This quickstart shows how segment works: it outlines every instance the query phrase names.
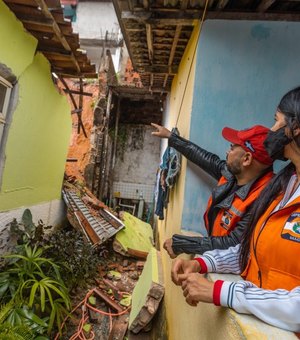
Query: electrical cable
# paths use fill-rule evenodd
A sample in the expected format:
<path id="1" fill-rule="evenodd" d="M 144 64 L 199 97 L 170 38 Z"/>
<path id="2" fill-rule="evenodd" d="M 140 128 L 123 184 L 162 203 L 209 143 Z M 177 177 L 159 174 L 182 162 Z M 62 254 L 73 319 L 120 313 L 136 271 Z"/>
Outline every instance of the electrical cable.
<path id="1" fill-rule="evenodd" d="M 193 54 L 186 82 L 182 98 L 178 115 L 176 121 L 175 127 L 177 127 L 178 121 L 180 116 L 183 103 L 185 96 L 186 91 L 188 82 L 189 82 L 189 78 L 190 76 L 192 67 L 196 53 L 199 41 L 202 28 L 206 13 L 209 0 L 206 0 L 206 1 L 200 24 L 199 31 L 197 39 L 195 48 Z"/>

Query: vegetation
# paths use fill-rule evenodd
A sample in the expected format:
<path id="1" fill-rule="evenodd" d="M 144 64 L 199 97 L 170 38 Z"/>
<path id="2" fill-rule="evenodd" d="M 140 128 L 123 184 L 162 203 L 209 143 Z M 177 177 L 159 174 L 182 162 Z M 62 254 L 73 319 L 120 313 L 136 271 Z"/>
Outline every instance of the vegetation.
<path id="1" fill-rule="evenodd" d="M 99 263 L 99 258 L 94 248 L 84 240 L 82 233 L 73 229 L 69 230 L 64 229 L 59 231 L 52 235 L 47 243 L 48 246 L 46 251 L 47 257 L 54 258 L 63 265 L 61 273 L 64 282 L 67 282 L 69 289 L 73 289 L 76 286 L 84 286 L 87 279 L 94 276 L 97 270 Z"/>
<path id="2" fill-rule="evenodd" d="M 0 272 L 0 340 L 21 339 L 30 339 L 41 340 L 48 339 L 54 330 L 60 330 L 63 321 L 71 308 L 69 293 L 73 287 L 84 283 L 97 269 L 97 257 L 93 248 L 85 242 L 81 234 L 74 230 L 61 230 L 49 237 L 45 231 L 49 228 L 39 221 L 37 226 L 33 223 L 31 212 L 27 209 L 24 213 L 20 224 L 14 219 L 10 224 L 10 235 L 16 244 L 13 251 L 1 257 Z"/>

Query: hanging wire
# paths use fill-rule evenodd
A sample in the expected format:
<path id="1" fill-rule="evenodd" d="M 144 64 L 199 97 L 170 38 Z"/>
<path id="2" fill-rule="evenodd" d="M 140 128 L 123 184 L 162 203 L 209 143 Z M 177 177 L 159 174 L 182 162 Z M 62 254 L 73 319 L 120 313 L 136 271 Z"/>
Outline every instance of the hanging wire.
<path id="1" fill-rule="evenodd" d="M 191 72 L 192 67 L 196 53 L 199 41 L 202 28 L 206 13 L 209 0 L 206 0 L 206 1 L 200 24 L 199 32 L 198 35 L 195 48 L 193 54 L 188 75 L 185 86 L 182 98 L 178 115 L 176 121 L 175 127 L 177 127 L 177 126 L 181 112 L 182 107 L 185 96 L 186 91 L 188 82 L 189 82 L 189 79 Z"/>

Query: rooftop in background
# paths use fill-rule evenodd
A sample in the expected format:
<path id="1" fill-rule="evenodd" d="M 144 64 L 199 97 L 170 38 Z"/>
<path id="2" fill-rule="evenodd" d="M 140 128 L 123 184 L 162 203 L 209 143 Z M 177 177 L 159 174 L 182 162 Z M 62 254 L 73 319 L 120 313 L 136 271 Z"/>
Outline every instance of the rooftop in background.
<path id="1" fill-rule="evenodd" d="M 79 78 L 96 78 L 97 76 L 94 65 L 91 65 L 85 53 L 80 48 L 78 34 L 74 34 L 72 29 L 71 22 L 64 19 L 62 7 L 59 0 L 3 0 L 10 9 L 23 24 L 26 30 L 35 37 L 38 41 L 37 51 L 42 52 L 49 61 L 51 65 L 51 71 L 62 77 Z"/>
<path id="2" fill-rule="evenodd" d="M 202 17 L 206 1 L 200 0 L 113 0 L 120 25 L 135 70 L 140 73 L 143 85 L 151 90 L 166 92 L 170 91 L 171 84 L 174 76 L 177 72 L 181 60 L 197 19 Z M 205 19 L 245 20 L 300 21 L 300 1 L 266 0 L 209 0 Z"/>

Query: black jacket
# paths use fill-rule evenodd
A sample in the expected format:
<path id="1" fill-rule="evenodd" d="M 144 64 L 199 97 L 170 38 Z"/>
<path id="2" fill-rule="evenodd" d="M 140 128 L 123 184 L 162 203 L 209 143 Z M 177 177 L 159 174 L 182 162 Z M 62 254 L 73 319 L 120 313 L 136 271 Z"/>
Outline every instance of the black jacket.
<path id="1" fill-rule="evenodd" d="M 246 198 L 252 186 L 256 179 L 245 185 L 235 188 L 236 184 L 236 178 L 227 168 L 225 160 L 221 160 L 218 156 L 203 149 L 197 145 L 173 133 L 169 139 L 169 146 L 174 148 L 218 181 L 223 175 L 227 180 L 226 184 L 215 187 L 212 192 L 212 203 L 210 211 L 208 212 L 209 226 L 212 226 L 215 217 L 220 208 L 230 208 L 235 194 L 242 198 Z M 175 254 L 185 253 L 192 254 L 202 254 L 206 251 L 216 249 L 226 249 L 239 243 L 245 228 L 249 225 L 250 217 L 249 208 L 248 212 L 244 215 L 235 228 L 228 236 L 216 237 L 209 236 L 207 237 L 192 237 L 174 234 L 172 238 L 172 247 Z M 261 176 L 273 170 L 268 168 Z M 209 234 L 212 232 L 209 229 Z"/>

